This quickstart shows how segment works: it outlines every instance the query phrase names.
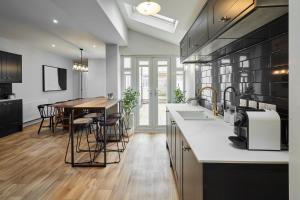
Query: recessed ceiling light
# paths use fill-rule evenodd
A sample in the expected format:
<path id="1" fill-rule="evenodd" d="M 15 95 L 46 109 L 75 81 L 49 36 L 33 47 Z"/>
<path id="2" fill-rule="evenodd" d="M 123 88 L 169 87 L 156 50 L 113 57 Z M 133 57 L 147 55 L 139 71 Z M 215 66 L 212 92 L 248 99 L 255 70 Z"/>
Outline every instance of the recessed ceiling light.
<path id="1" fill-rule="evenodd" d="M 94 44 L 93 47 L 94 48 L 98 47 Z"/>
<path id="2" fill-rule="evenodd" d="M 57 46 L 54 44 L 51 45 L 53 48 Z"/>
<path id="3" fill-rule="evenodd" d="M 57 19 L 53 19 L 53 23 L 56 24 L 58 23 L 58 20 Z"/>
<path id="4" fill-rule="evenodd" d="M 154 15 L 158 13 L 161 9 L 161 6 L 157 3 L 150 0 L 146 0 L 148 1 L 145 1 L 141 3 L 136 7 L 137 11 L 143 15 Z"/>

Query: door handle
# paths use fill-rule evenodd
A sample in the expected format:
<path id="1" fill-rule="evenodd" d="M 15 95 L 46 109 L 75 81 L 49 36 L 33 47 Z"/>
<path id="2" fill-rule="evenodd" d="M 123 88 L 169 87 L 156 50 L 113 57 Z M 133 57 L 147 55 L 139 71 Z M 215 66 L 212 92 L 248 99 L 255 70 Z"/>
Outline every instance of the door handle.
<path id="1" fill-rule="evenodd" d="M 183 151 L 188 151 L 188 152 L 192 149 L 190 147 L 184 146 L 182 148 Z"/>

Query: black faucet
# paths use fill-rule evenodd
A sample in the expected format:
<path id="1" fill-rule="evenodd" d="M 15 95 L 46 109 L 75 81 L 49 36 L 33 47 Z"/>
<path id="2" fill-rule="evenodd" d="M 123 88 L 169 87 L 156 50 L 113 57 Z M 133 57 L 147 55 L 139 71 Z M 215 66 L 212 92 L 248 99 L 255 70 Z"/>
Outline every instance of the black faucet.
<path id="1" fill-rule="evenodd" d="M 223 93 L 223 102 L 224 100 L 223 105 L 224 107 L 223 112 L 224 115 L 226 108 L 226 93 L 228 89 L 232 89 L 233 93 L 234 92 L 236 98 L 238 95 L 239 95 L 235 89 L 234 87 L 230 86 L 226 88 L 225 89 Z"/>

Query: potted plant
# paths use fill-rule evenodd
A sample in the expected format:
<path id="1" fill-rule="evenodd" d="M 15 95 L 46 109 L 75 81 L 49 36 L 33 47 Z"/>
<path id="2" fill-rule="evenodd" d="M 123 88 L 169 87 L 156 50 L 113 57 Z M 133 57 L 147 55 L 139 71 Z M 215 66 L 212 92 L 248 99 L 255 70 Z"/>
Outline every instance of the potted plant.
<path id="1" fill-rule="evenodd" d="M 184 103 L 185 101 L 185 96 L 183 91 L 179 88 L 178 87 L 175 91 L 175 103 Z"/>
<path id="2" fill-rule="evenodd" d="M 137 106 L 138 102 L 138 100 L 139 92 L 133 89 L 129 88 L 123 92 L 123 109 L 125 116 L 125 118 L 126 128 L 130 129 L 134 127 L 134 118 L 133 109 Z"/>

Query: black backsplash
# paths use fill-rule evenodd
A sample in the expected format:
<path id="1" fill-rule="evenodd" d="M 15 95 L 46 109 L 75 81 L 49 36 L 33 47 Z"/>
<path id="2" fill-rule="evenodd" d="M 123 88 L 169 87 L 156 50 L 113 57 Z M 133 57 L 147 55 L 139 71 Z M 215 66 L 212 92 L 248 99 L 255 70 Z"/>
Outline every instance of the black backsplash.
<path id="1" fill-rule="evenodd" d="M 272 104 L 276 104 L 278 113 L 280 114 L 282 121 L 282 131 L 288 133 L 288 42 L 288 15 L 284 15 L 278 19 L 258 29 L 238 40 L 217 51 L 210 55 L 213 59 L 209 62 L 200 64 L 196 67 L 196 89 L 206 86 L 211 86 L 218 91 L 218 108 L 222 107 L 224 89 L 229 86 L 233 86 L 240 93 L 240 97 L 236 99 L 231 91 L 227 92 L 226 97 L 227 105 L 238 105 L 239 98 L 258 101 Z M 203 100 L 199 103 L 211 110 L 211 91 L 207 90 L 202 93 Z"/>
<path id="2" fill-rule="evenodd" d="M 8 95 L 12 93 L 12 84 L 10 83 L 0 83 L 0 99 L 1 99 L 7 98 L 7 94 Z"/>

